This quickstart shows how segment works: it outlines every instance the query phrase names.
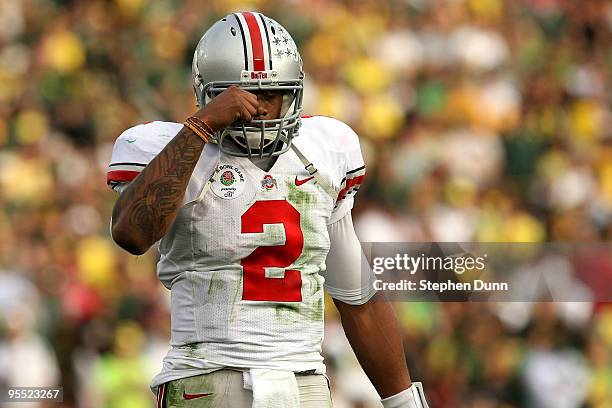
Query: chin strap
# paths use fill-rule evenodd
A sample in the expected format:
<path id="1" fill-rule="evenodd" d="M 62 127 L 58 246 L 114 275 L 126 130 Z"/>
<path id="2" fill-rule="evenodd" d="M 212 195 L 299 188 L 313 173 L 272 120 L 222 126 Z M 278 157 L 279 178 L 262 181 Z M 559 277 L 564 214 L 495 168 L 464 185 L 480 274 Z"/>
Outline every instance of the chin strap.
<path id="1" fill-rule="evenodd" d="M 219 171 L 219 167 L 220 166 L 216 165 L 214 170 L 210 177 L 205 184 L 201 190 L 199 194 L 195 199 L 191 201 L 186 203 L 185 206 L 190 206 L 200 202 L 203 200 L 206 194 L 209 190 L 215 178 Z"/>
<path id="2" fill-rule="evenodd" d="M 314 177 L 315 181 L 325 190 L 332 199 L 335 204 L 338 194 L 324 177 L 320 173 L 316 168 L 303 154 L 298 148 L 295 143 L 291 143 L 291 148 L 298 157 L 310 175 Z"/>

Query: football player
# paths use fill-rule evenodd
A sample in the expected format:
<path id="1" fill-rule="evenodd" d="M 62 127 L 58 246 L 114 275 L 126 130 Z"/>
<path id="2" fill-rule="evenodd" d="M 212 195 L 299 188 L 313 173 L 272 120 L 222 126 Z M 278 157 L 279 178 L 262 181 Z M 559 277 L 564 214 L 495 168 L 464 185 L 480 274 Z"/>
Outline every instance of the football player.
<path id="1" fill-rule="evenodd" d="M 112 212 L 111 229 L 114 242 L 132 254 L 142 254 L 155 244 L 160 252 L 157 276 L 171 292 L 171 348 L 164 360 L 162 369 L 150 386 L 158 396 L 158 407 L 332 407 L 321 351 L 323 335 L 323 286 L 338 307 L 345 332 L 359 360 L 387 407 L 427 407 L 420 383 L 410 383 L 398 323 L 389 304 L 372 290 L 372 276 L 353 228 L 351 214 L 354 197 L 366 172 L 357 136 L 345 123 L 326 117 L 301 117 L 304 76 L 301 57 L 290 34 L 277 22 L 257 12 L 232 13 L 215 23 L 200 39 L 193 60 L 193 84 L 199 109 L 182 124 L 157 121 L 128 128 L 116 141 L 108 171 L 108 184 L 120 194 Z"/>

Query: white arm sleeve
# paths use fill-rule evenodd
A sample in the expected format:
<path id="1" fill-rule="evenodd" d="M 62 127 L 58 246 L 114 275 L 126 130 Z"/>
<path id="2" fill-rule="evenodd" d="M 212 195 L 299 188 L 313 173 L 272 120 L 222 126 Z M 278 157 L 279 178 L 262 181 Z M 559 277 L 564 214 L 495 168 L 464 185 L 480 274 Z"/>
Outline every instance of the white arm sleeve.
<path id="1" fill-rule="evenodd" d="M 387 398 L 381 400 L 382 404 L 384 408 L 429 408 L 428 404 L 425 398 L 423 390 L 422 383 L 418 382 L 412 383 L 411 387 L 399 393 Z"/>
<path id="2" fill-rule="evenodd" d="M 360 305 L 366 303 L 376 292 L 373 285 L 375 278 L 361 247 L 353 226 L 351 212 L 335 223 L 328 225 L 331 247 L 326 262 L 326 271 L 322 274 L 325 279 L 324 286 L 331 297 L 351 305 Z"/>

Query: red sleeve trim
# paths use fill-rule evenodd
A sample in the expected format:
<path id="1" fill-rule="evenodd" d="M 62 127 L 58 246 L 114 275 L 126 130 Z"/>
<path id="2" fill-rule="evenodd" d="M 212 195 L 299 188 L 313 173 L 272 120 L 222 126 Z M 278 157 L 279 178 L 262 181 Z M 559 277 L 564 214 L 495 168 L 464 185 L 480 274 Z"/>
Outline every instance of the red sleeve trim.
<path id="1" fill-rule="evenodd" d="M 346 195 L 351 188 L 353 188 L 361 183 L 365 177 L 365 174 L 347 180 L 346 183 L 345 187 L 341 190 L 340 191 L 338 195 L 337 202 L 345 198 Z"/>
<path id="2" fill-rule="evenodd" d="M 136 171 L 120 170 L 115 170 L 107 172 L 107 184 L 111 185 L 111 182 L 130 182 L 137 177 L 140 172 Z"/>

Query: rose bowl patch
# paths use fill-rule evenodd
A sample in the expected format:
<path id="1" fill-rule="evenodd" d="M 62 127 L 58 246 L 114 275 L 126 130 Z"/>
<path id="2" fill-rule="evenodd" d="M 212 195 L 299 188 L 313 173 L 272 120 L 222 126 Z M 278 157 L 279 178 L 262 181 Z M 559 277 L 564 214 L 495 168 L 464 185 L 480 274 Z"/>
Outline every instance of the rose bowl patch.
<path id="1" fill-rule="evenodd" d="M 243 172 L 236 166 L 229 164 L 220 164 L 214 181 L 211 186 L 211 190 L 219 197 L 225 199 L 233 199 L 242 195 L 245 189 L 245 180 Z"/>

